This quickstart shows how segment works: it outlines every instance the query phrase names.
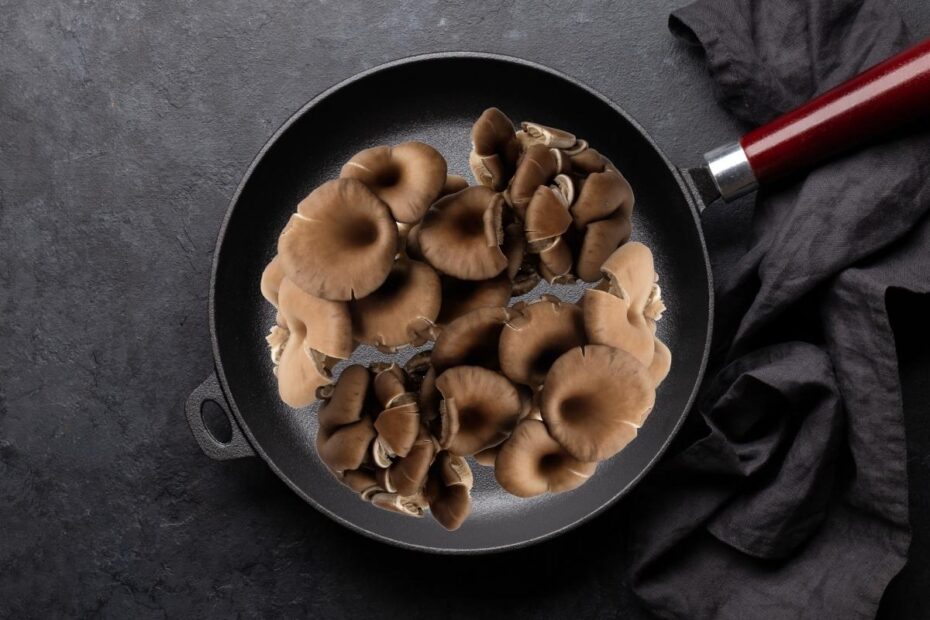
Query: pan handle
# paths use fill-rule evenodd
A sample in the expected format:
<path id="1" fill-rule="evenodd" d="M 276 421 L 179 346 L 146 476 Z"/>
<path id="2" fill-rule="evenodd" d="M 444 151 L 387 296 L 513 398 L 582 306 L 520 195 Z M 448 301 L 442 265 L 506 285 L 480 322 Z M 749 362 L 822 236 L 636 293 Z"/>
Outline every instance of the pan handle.
<path id="1" fill-rule="evenodd" d="M 233 415 L 214 371 L 191 393 L 187 400 L 185 407 L 186 416 L 193 435 L 203 452 L 209 457 L 215 460 L 227 460 L 255 456 L 255 452 Z M 210 401 L 221 409 L 229 421 L 231 432 L 230 438 L 224 442 L 219 440 L 210 430 L 205 423 L 203 417 L 203 409 Z"/>
<path id="2" fill-rule="evenodd" d="M 845 150 L 887 136 L 895 129 L 930 114 L 930 39 L 927 39 L 805 104 L 746 134 L 739 141 L 710 151 L 704 156 L 722 198 L 728 201 L 754 190 L 757 186 L 797 172 L 805 171 L 824 160 Z"/>

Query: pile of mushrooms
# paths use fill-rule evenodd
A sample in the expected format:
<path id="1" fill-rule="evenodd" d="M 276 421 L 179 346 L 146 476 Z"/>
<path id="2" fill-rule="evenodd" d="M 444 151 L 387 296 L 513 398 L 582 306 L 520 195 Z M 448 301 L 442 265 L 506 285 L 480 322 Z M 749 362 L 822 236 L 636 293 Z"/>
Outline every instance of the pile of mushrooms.
<path id="1" fill-rule="evenodd" d="M 478 185 L 448 173 L 446 161 L 434 148 L 419 142 L 374 147 L 356 154 L 342 168 L 339 178 L 323 183 L 301 201 L 280 235 L 276 253 L 261 277 L 261 293 L 278 311 L 267 340 L 281 399 L 291 407 L 301 408 L 320 400 L 316 446 L 320 459 L 341 483 L 378 508 L 419 518 L 428 510 L 445 529 L 458 529 L 470 512 L 473 477 L 469 461 L 494 468 L 499 485 L 522 498 L 576 489 L 594 474 L 598 462 L 615 455 L 634 439 L 655 403 L 656 389 L 670 371 L 671 353 L 655 334 L 664 308 L 650 248 L 630 240 L 634 196 L 629 184 L 609 160 L 569 132 L 524 121 L 519 131 L 502 111 L 490 107 L 474 123 L 469 164 Z M 403 367 L 395 363 L 334 367 L 364 344 L 390 354 L 429 343 L 433 348 L 414 355 Z M 547 295 L 510 305 L 511 298 L 531 291 L 542 278 L 551 283 L 591 282 L 578 304 Z"/>

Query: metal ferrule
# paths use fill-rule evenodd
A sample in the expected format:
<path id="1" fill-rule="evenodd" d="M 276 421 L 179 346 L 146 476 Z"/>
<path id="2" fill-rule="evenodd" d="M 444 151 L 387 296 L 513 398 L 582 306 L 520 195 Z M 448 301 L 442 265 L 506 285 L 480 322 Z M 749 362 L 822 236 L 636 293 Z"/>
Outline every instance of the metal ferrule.
<path id="1" fill-rule="evenodd" d="M 745 152 L 737 141 L 714 149 L 708 152 L 704 156 L 708 168 L 722 198 L 726 201 L 731 201 L 755 190 L 759 185 Z"/>

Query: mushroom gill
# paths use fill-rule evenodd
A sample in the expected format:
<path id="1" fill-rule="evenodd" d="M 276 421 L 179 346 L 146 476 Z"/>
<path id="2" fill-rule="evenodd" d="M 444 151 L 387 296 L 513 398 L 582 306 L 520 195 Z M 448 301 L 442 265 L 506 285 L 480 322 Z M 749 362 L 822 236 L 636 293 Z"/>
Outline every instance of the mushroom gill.
<path id="1" fill-rule="evenodd" d="M 498 444 L 506 439 L 520 418 L 521 410 L 521 399 L 515 387 L 503 376 L 493 371 L 477 366 L 458 366 L 445 371 L 436 378 L 436 388 L 442 397 L 439 407 L 438 437 L 441 448 L 459 456 L 468 456 Z"/>
<path id="2" fill-rule="evenodd" d="M 596 470 L 597 462 L 586 462 L 578 460 L 566 451 L 551 435 L 542 421 L 526 419 L 518 424 L 508 440 L 501 445 L 494 463 L 496 479 L 505 490 L 518 497 L 532 497 L 548 492 L 555 493 L 572 490 L 586 482 Z"/>
<path id="3" fill-rule="evenodd" d="M 352 157 L 342 168 L 339 178 L 349 178 L 361 181 L 388 206 L 393 216 L 398 222 L 413 223 L 419 221 L 432 203 L 442 193 L 447 181 L 447 164 L 441 154 L 432 147 L 421 142 L 410 141 L 394 146 L 379 146 L 363 150 Z"/>
<path id="4" fill-rule="evenodd" d="M 655 402 L 654 381 L 647 368 L 626 351 L 602 345 L 588 345 L 569 350 L 554 362 L 546 378 L 540 397 L 540 411 L 551 435 L 576 459 L 587 462 L 599 461 L 611 457 L 632 441 Z"/>
<path id="5" fill-rule="evenodd" d="M 324 299 L 342 301 L 363 297 L 375 290 L 384 282 L 390 272 L 398 246 L 398 230 L 387 206 L 359 181 L 351 179 L 339 179 L 324 183 L 298 204 L 297 210 L 283 230 L 278 241 L 278 253 L 284 275 L 305 292 Z"/>
<path id="6" fill-rule="evenodd" d="M 387 278 L 381 286 L 366 297 L 349 302 L 354 338 L 360 342 L 390 350 L 416 342 L 427 332 L 438 316 L 441 302 L 441 290 L 439 276 L 430 265 L 401 256 L 394 264 Z"/>
<path id="7" fill-rule="evenodd" d="M 462 280 L 444 275 L 440 277 L 442 293 L 442 302 L 436 324 L 445 325 L 474 310 L 481 308 L 506 306 L 510 298 L 512 286 L 511 281 L 505 271 L 493 278 L 485 280 Z"/>
<path id="8" fill-rule="evenodd" d="M 441 272 L 464 280 L 482 280 L 494 277 L 507 267 L 508 261 L 501 248 L 503 240 L 503 198 L 485 186 L 474 186 L 440 199 L 427 212 L 421 224 L 417 237 L 420 252 L 431 265 Z"/>
<path id="9" fill-rule="evenodd" d="M 553 363 L 568 350 L 586 343 L 583 312 L 577 305 L 563 302 L 554 296 L 547 295 L 536 301 L 525 304 L 518 304 L 513 307 L 514 316 L 506 322 L 499 339 L 499 354 L 501 371 L 512 381 L 535 388 L 542 384 Z"/>

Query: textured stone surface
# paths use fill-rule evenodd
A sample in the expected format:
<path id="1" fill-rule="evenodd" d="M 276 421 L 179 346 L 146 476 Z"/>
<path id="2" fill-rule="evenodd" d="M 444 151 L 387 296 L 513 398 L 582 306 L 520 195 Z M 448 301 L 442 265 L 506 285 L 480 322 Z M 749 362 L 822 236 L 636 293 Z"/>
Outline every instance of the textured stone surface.
<path id="1" fill-rule="evenodd" d="M 0 567 L 0 617 L 104 614 L 112 617 L 312 615 L 326 617 L 399 612 L 415 617 L 494 615 L 607 617 L 641 615 L 624 580 L 623 519 L 636 517 L 624 503 L 580 530 L 529 550 L 493 557 L 443 558 L 396 550 L 346 531 L 302 503 L 258 460 L 216 464 L 199 453 L 182 416 L 183 400 L 212 368 L 205 299 L 213 244 L 230 195 L 254 153 L 288 115 L 320 90 L 359 71 L 398 57 L 436 50 L 484 50 L 526 57 L 574 75 L 620 103 L 648 129 L 673 160 L 685 165 L 741 130 L 716 107 L 701 64 L 666 32 L 666 14 L 684 0 L 538 3 L 397 2 L 385 7 L 359 1 L 313 3 L 267 2 L 18 2 L 0 0 Z M 915 534 L 912 563 L 891 589 L 887 609 L 917 617 L 927 605 L 927 541 L 930 432 L 920 410 L 927 401 L 926 349 L 905 342 L 907 390 Z M 708 212 L 716 261 L 732 257 L 747 213 L 715 208 Z M 930 35 L 930 6 L 919 0 L 900 0 L 915 35 Z M 899 303 L 902 331 L 927 303 Z"/>

